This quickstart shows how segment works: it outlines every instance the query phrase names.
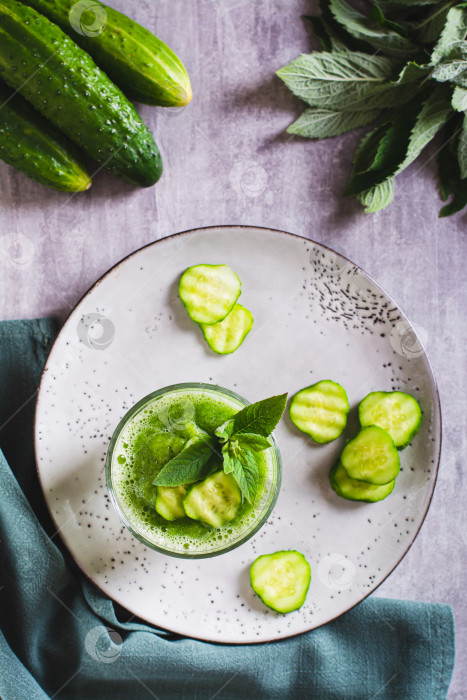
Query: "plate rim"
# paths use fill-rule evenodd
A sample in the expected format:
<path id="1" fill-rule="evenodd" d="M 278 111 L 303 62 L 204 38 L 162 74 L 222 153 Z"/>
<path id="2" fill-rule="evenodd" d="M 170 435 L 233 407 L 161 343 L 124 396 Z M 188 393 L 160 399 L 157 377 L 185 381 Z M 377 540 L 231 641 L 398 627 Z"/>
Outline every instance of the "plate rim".
<path id="1" fill-rule="evenodd" d="M 78 307 L 91 292 L 111 273 L 136 254 L 167 239 L 219 229 L 245 229 L 291 236 L 338 255 L 364 274 L 396 307 L 417 337 L 416 331 L 401 307 L 385 289 L 363 268 L 345 255 L 323 243 L 299 234 L 264 226 L 241 224 L 221 224 L 193 228 L 170 234 L 146 243 L 122 258 L 104 272 L 79 298 L 67 315 L 47 353 L 44 365 L 40 375 L 34 409 L 33 435 L 35 468 L 47 510 L 53 523 L 57 528 L 56 533 L 67 553 L 84 576 L 115 604 L 122 605 L 117 601 L 84 570 L 61 536 L 59 526 L 49 506 L 38 465 L 38 436 L 37 425 L 38 407 L 43 387 L 43 381 L 48 370 L 48 363 L 52 353 L 65 327 Z M 433 368 L 425 348 L 423 353 L 433 382 L 435 406 L 439 419 L 439 444 L 435 462 L 435 472 L 426 506 L 419 525 L 410 542 L 398 560 L 378 584 L 358 601 L 325 622 L 302 631 L 261 641 L 247 641 L 227 642 L 205 637 L 192 637 L 153 623 L 143 618 L 129 607 L 122 606 L 145 624 L 170 633 L 204 642 L 228 646 L 242 646 L 267 644 L 290 639 L 311 632 L 332 622 L 356 607 L 374 593 L 389 578 L 405 557 L 416 540 L 425 521 L 432 502 L 438 478 L 442 446 L 442 414 L 439 390 Z"/>

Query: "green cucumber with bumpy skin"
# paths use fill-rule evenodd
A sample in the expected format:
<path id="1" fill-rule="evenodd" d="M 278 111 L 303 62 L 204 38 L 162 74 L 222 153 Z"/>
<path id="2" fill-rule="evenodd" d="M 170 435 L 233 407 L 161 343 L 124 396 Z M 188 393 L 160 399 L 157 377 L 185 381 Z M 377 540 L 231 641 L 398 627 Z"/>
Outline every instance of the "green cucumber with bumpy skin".
<path id="1" fill-rule="evenodd" d="M 34 180 L 52 189 L 67 192 L 78 192 L 87 190 L 91 184 L 91 179 L 75 147 L 65 136 L 55 129 L 44 119 L 21 97 L 0 83 L 0 159 L 19 170 Z"/>
<path id="2" fill-rule="evenodd" d="M 150 186 L 156 183 L 163 171 L 159 152 L 152 136 L 133 106 L 123 94 L 97 66 L 88 54 L 76 44 L 57 26 L 31 8 L 13 0 L 0 0 L 0 73 L 6 83 L 16 90 L 43 115 L 104 168 L 135 185 Z"/>
<path id="3" fill-rule="evenodd" d="M 186 105 L 191 99 L 192 93 L 190 82 L 186 69 L 176 54 L 165 44 L 147 29 L 123 14 L 97 0 L 87 3 L 88 7 L 75 0 L 23 0 L 24 3 L 34 8 L 59 26 L 79 45 L 90 54 L 99 66 L 124 92 L 130 98 L 146 104 L 170 107 L 178 107 Z"/>

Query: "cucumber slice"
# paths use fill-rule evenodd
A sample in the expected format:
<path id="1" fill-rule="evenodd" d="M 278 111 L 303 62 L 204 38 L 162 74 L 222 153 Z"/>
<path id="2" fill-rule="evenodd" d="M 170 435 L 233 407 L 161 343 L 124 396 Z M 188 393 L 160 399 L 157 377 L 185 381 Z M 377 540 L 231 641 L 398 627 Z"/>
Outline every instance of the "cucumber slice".
<path id="1" fill-rule="evenodd" d="M 289 410 L 290 417 L 295 426 L 300 430 L 311 436 L 314 441 L 321 444 L 330 442 L 338 438 L 346 427 L 349 410 L 349 403 L 347 395 L 343 387 L 339 384 L 330 380 L 322 380 L 298 392 L 293 396 Z"/>
<path id="2" fill-rule="evenodd" d="M 399 454 L 390 435 L 384 430 L 376 426 L 363 427 L 355 438 L 348 442 L 342 452 L 340 460 L 347 474 L 350 478 L 376 485 L 382 485 L 387 484 L 397 477 L 400 469 L 400 463 Z"/>
<path id="3" fill-rule="evenodd" d="M 390 434 L 396 446 L 401 449 L 407 446 L 418 431 L 422 420 L 422 413 L 419 405 L 415 399 L 408 394 L 399 391 L 389 392 L 377 391 L 367 395 L 359 404 L 359 418 L 362 426 L 377 425 Z"/>
<path id="4" fill-rule="evenodd" d="M 300 608 L 305 601 L 311 578 L 311 572 L 310 565 L 302 554 L 294 550 L 288 550 L 260 556 L 253 563 L 250 570 L 251 586 L 255 592 L 268 607 L 280 613 L 288 613 Z"/>
<path id="5" fill-rule="evenodd" d="M 219 354 L 229 354 L 233 352 L 241 345 L 253 326 L 253 317 L 250 311 L 238 303 L 235 305 L 231 312 L 220 322 L 213 324 L 199 324 L 202 330 L 205 338 L 210 348 L 215 352 Z"/>
<path id="6" fill-rule="evenodd" d="M 183 505 L 183 499 L 185 496 L 187 491 L 185 486 L 182 485 L 174 487 L 156 486 L 156 493 L 155 510 L 165 519 L 171 521 L 185 517 L 186 515 Z"/>
<path id="7" fill-rule="evenodd" d="M 377 486 L 369 483 L 350 478 L 342 465 L 339 461 L 333 468 L 330 475 L 330 479 L 331 485 L 337 494 L 343 498 L 356 501 L 373 502 L 381 501 L 385 498 L 393 491 L 395 484 L 395 479 L 384 485 Z"/>
<path id="8" fill-rule="evenodd" d="M 242 499 L 240 488 L 232 475 L 220 470 L 192 486 L 183 500 L 184 513 L 189 517 L 216 528 L 219 528 L 234 519 L 240 506 Z"/>
<path id="9" fill-rule="evenodd" d="M 226 265 L 220 265 L 200 264 L 187 269 L 180 278 L 179 291 L 180 297 L 190 316 L 196 322 L 202 324 L 211 324 L 219 322 L 227 316 L 233 308 L 241 292 L 241 283 L 237 275 Z"/>

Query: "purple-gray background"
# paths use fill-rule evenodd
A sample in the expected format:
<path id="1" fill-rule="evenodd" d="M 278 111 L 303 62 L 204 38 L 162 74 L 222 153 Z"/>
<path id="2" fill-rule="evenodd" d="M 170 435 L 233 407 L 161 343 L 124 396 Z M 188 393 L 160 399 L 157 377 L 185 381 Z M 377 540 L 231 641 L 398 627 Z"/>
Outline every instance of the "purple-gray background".
<path id="1" fill-rule="evenodd" d="M 355 201 L 341 198 L 359 133 L 317 143 L 285 135 L 284 130 L 303 108 L 274 75 L 275 70 L 316 45 L 301 15 L 311 13 L 316 3 L 297 0 L 145 0 L 114 0 L 113 4 L 153 30 L 182 57 L 192 80 L 194 99 L 186 109 L 173 113 L 145 106 L 140 110 L 160 145 L 166 171 L 157 187 L 138 191 L 102 172 L 97 175 L 89 193 L 72 196 L 51 192 L 0 162 L 0 250 L 2 319 L 54 315 L 62 320 L 91 284 L 119 259 L 150 241 L 183 230 L 214 224 L 252 224 L 286 230 L 322 242 L 349 257 L 374 277 L 393 296 L 416 327 L 425 344 L 439 384 L 443 414 L 443 450 L 439 477 L 432 505 L 422 530 L 407 556 L 375 595 L 451 603 L 455 609 L 458 657 L 449 699 L 467 698 L 467 668 L 462 663 L 467 645 L 467 614 L 465 596 L 467 512 L 463 462 L 467 453 L 466 428 L 465 298 L 466 288 L 466 212 L 446 220 L 438 219 L 440 204 L 435 175 L 435 146 L 397 178 L 395 202 L 383 212 L 366 216 Z"/>

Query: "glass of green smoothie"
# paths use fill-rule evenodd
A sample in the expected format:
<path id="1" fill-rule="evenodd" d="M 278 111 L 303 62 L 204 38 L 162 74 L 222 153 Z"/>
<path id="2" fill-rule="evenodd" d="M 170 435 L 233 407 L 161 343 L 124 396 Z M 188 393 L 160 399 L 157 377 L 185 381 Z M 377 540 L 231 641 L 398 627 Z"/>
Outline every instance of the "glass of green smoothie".
<path id="1" fill-rule="evenodd" d="M 214 430 L 250 403 L 234 392 L 215 385 L 199 383 L 184 383 L 165 387 L 146 396 L 127 412 L 115 430 L 108 449 L 106 464 L 106 481 L 111 500 L 121 520 L 134 536 L 147 546 L 164 554 L 185 558 L 204 558 L 222 554 L 244 543 L 256 533 L 267 520 L 277 500 L 281 481 L 281 457 L 274 436 L 270 436 L 271 447 L 255 454 L 259 473 L 259 488 L 252 504 L 242 498 L 230 513 L 213 526 L 187 515 L 182 506 L 182 499 L 196 483 L 174 489 L 162 489 L 154 485 L 153 481 L 164 466 L 193 442 L 214 435 Z M 222 471 L 221 452 L 213 455 L 214 465 L 218 462 L 219 472 L 215 472 L 213 481 L 226 478 Z M 203 509 L 213 505 L 203 490 L 197 499 Z"/>

